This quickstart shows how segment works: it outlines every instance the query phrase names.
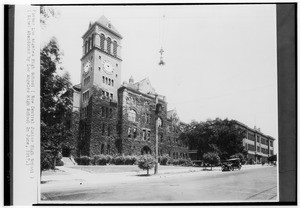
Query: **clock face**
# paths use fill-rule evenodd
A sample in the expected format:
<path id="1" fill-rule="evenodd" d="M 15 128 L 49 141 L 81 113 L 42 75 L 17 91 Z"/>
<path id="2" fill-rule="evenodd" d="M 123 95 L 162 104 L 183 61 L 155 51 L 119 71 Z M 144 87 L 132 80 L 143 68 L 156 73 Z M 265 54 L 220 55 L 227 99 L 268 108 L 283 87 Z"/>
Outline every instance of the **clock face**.
<path id="1" fill-rule="evenodd" d="M 86 73 L 90 70 L 91 66 L 91 64 L 89 60 L 84 66 L 84 72 Z"/>
<path id="2" fill-rule="evenodd" d="M 104 71 L 108 74 L 112 74 L 114 70 L 113 66 L 107 61 L 106 60 L 103 64 Z"/>

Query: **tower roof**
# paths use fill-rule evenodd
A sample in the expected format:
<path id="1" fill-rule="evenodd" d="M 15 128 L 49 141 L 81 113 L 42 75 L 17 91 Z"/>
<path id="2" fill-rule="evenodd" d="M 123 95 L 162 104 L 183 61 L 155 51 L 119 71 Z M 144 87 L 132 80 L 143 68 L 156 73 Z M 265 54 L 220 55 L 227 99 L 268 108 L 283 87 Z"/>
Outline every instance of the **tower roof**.
<path id="1" fill-rule="evenodd" d="M 104 27 L 105 28 L 111 31 L 117 35 L 122 38 L 122 37 L 115 27 L 114 27 L 108 19 L 103 15 L 95 22 L 97 23 Z"/>

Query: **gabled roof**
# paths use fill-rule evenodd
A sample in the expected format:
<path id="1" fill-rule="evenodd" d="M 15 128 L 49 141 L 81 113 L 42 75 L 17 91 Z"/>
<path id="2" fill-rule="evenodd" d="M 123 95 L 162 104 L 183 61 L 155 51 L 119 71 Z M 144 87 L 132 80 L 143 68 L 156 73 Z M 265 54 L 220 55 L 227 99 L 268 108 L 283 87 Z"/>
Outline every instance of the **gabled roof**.
<path id="1" fill-rule="evenodd" d="M 111 23 L 103 14 L 96 22 L 96 23 L 100 24 L 100 25 L 116 34 L 118 36 L 122 38 L 121 34 L 117 31 L 117 30 Z M 110 27 L 107 26 L 110 24 Z"/>
<path id="2" fill-rule="evenodd" d="M 136 86 L 140 92 L 144 93 L 145 94 L 154 94 L 156 93 L 154 88 L 152 86 L 148 77 L 138 82 L 134 83 L 134 86 Z"/>

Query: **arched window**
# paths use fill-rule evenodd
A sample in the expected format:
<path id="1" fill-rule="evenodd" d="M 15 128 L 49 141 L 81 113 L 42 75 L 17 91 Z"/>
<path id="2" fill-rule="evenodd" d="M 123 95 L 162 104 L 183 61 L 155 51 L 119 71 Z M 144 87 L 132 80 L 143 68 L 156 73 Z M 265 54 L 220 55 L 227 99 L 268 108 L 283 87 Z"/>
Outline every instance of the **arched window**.
<path id="1" fill-rule="evenodd" d="M 85 55 L 88 51 L 88 43 L 89 42 L 85 41 Z"/>
<path id="2" fill-rule="evenodd" d="M 135 110 L 131 109 L 130 109 L 128 113 L 128 120 L 134 122 L 136 121 L 136 114 L 137 114 Z"/>
<path id="3" fill-rule="evenodd" d="M 113 41 L 113 53 L 116 57 L 117 55 L 117 42 L 115 41 Z"/>
<path id="4" fill-rule="evenodd" d="M 108 78 L 106 76 L 106 84 L 108 84 Z"/>
<path id="5" fill-rule="evenodd" d="M 100 49 L 104 50 L 104 47 L 105 37 L 102 33 L 100 36 Z"/>
<path id="6" fill-rule="evenodd" d="M 114 80 L 111 80 L 111 83 L 113 87 L 114 85 Z"/>
<path id="7" fill-rule="evenodd" d="M 163 125 L 162 120 L 159 116 L 158 118 L 158 127 L 162 127 Z"/>
<path id="8" fill-rule="evenodd" d="M 110 55 L 111 51 L 111 38 L 108 37 L 107 40 L 107 51 Z"/>

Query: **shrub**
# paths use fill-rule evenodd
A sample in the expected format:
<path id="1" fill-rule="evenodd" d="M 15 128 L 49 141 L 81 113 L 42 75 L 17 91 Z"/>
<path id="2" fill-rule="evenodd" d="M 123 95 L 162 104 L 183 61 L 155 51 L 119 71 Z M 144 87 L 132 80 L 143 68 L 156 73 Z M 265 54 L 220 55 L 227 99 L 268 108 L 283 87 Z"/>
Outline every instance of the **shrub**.
<path id="1" fill-rule="evenodd" d="M 149 169 L 151 169 L 155 166 L 156 162 L 154 157 L 152 155 L 148 154 L 146 155 L 141 155 L 138 160 L 138 167 L 143 170 L 147 170 L 147 175 L 149 175 Z"/>
<path id="2" fill-rule="evenodd" d="M 125 165 L 131 165 L 135 164 L 135 163 L 137 160 L 136 156 L 132 156 L 128 155 L 129 156 L 125 156 Z"/>
<path id="3" fill-rule="evenodd" d="M 173 165 L 179 165 L 179 160 L 177 159 L 173 159 L 172 162 Z"/>
<path id="4" fill-rule="evenodd" d="M 125 163 L 125 157 L 123 156 L 117 156 L 113 158 L 113 164 L 118 165 L 124 165 Z"/>
<path id="5" fill-rule="evenodd" d="M 53 157 L 51 153 L 46 151 L 42 151 L 41 154 L 41 168 L 42 172 L 44 170 L 53 169 Z"/>
<path id="6" fill-rule="evenodd" d="M 193 163 L 191 159 L 189 158 L 185 159 L 187 158 L 180 158 L 178 163 L 180 164 L 178 165 L 185 166 L 193 166 Z"/>
<path id="7" fill-rule="evenodd" d="M 212 171 L 212 165 L 216 165 L 220 163 L 220 158 L 217 153 L 213 152 L 209 152 L 204 154 L 203 155 L 203 159 L 204 163 L 206 163 L 210 164 L 211 168 Z"/>
<path id="8" fill-rule="evenodd" d="M 171 157 L 167 154 L 165 154 L 159 157 L 160 165 L 168 165 L 170 163 Z"/>
<path id="9" fill-rule="evenodd" d="M 91 158 L 87 156 L 82 156 L 78 158 L 75 158 L 75 162 L 79 165 L 90 165 L 91 163 Z"/>
<path id="10" fill-rule="evenodd" d="M 97 165 L 106 165 L 108 163 L 107 160 L 107 156 L 100 154 L 102 155 L 95 155 L 92 161 L 92 164 Z"/>
<path id="11" fill-rule="evenodd" d="M 64 166 L 64 163 L 61 159 L 57 158 L 56 162 L 56 166 Z"/>
<path id="12" fill-rule="evenodd" d="M 107 164 L 112 164 L 113 156 L 110 155 L 106 155 L 106 158 Z"/>
<path id="13" fill-rule="evenodd" d="M 254 159 L 252 158 L 250 159 L 248 164 L 252 165 L 255 164 Z"/>

